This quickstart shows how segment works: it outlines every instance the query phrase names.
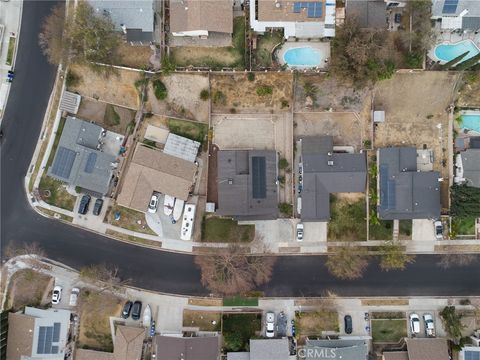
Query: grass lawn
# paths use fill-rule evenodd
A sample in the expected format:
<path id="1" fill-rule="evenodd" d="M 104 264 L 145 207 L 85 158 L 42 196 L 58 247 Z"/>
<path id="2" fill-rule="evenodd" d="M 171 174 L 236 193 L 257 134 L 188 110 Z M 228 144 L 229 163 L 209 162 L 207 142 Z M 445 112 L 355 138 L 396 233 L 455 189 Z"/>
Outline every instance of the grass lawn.
<path id="1" fill-rule="evenodd" d="M 276 31 L 274 32 L 268 32 L 263 35 L 259 35 L 257 39 L 257 47 L 255 51 L 256 64 L 260 67 L 268 67 L 272 66 L 272 51 L 275 46 L 282 42 L 283 38 L 283 35 L 281 31 Z"/>
<path id="2" fill-rule="evenodd" d="M 245 65 L 245 17 L 234 17 L 233 31 L 232 46 L 226 47 L 175 47 L 171 48 L 171 56 L 175 65 L 184 67 L 188 66 L 201 67 L 208 67 L 215 70 L 219 70 L 224 67 L 230 67 L 244 69 Z"/>
<path id="3" fill-rule="evenodd" d="M 223 314 L 222 320 L 223 322 L 223 333 L 222 331 L 225 351 L 242 351 L 246 350 L 248 343 L 251 338 L 254 338 L 261 329 L 261 321 L 262 315 L 258 313 L 251 313 L 247 314 Z"/>
<path id="4" fill-rule="evenodd" d="M 223 306 L 258 306 L 258 298 L 246 298 L 238 296 L 236 297 L 223 298 Z"/>
<path id="5" fill-rule="evenodd" d="M 397 342 L 401 339 L 407 336 L 407 323 L 406 319 L 379 320 L 372 319 L 371 322 L 373 342 Z"/>
<path id="6" fill-rule="evenodd" d="M 113 345 L 109 320 L 109 316 L 119 316 L 122 308 L 122 299 L 108 293 L 99 293 L 95 291 L 86 289 L 81 291 L 79 300 L 80 318 L 80 332 L 78 342 L 80 348 L 86 348 L 110 352 L 113 351 Z"/>
<path id="7" fill-rule="evenodd" d="M 110 224 L 130 230 L 137 232 L 153 235 L 157 235 L 147 226 L 145 218 L 145 214 L 141 212 L 120 206 L 114 205 L 108 209 L 106 216 L 106 221 Z M 115 213 L 120 213 L 120 219 L 115 221 Z M 139 225 L 138 221 L 142 222 Z"/>
<path id="8" fill-rule="evenodd" d="M 202 143 L 206 140 L 206 136 L 208 132 L 208 124 L 199 123 L 191 121 L 178 120 L 174 119 L 167 119 L 167 125 L 170 131 L 175 134 Z"/>
<path id="9" fill-rule="evenodd" d="M 295 315 L 296 315 L 295 325 L 297 326 L 299 336 L 320 336 L 323 331 L 339 331 L 338 316 L 337 312 L 330 311 L 326 311 L 304 312 L 296 311 Z"/>
<path id="10" fill-rule="evenodd" d="M 331 208 L 331 220 L 328 224 L 328 239 L 331 240 L 343 241 L 348 240 L 357 240 L 362 241 L 366 240 L 366 211 L 365 209 L 366 205 L 364 199 L 353 203 L 336 197 L 332 195 L 330 204 Z"/>
<path id="11" fill-rule="evenodd" d="M 475 235 L 475 218 L 473 217 L 460 218 L 458 217 L 453 217 L 452 220 L 452 231 L 459 235 Z"/>
<path id="12" fill-rule="evenodd" d="M 412 234 L 412 220 L 400 220 L 399 223 L 399 234 L 403 237 L 405 237 L 410 238 Z"/>
<path id="13" fill-rule="evenodd" d="M 121 120 L 120 115 L 116 112 L 114 107 L 110 104 L 107 104 L 104 117 L 104 122 L 109 126 L 115 126 L 120 124 Z"/>
<path id="14" fill-rule="evenodd" d="M 374 224 L 373 225 L 371 221 L 370 224 L 369 240 L 389 240 L 393 239 L 393 221 L 391 220 L 379 220 L 379 224 Z"/>
<path id="15" fill-rule="evenodd" d="M 198 327 L 200 331 L 221 331 L 221 313 L 219 312 L 200 311 L 184 309 L 183 314 L 183 327 Z M 215 324 L 211 323 L 215 321 Z"/>
<path id="16" fill-rule="evenodd" d="M 10 37 L 9 40 L 7 53 L 6 64 L 7 65 L 11 66 L 13 61 L 13 57 L 15 48 L 16 41 L 16 37 Z"/>
<path id="17" fill-rule="evenodd" d="M 237 221 L 231 219 L 216 217 L 205 217 L 202 223 L 202 242 L 250 242 L 254 239 L 255 233 L 255 225 L 238 225 Z"/>
<path id="18" fill-rule="evenodd" d="M 63 183 L 44 174 L 43 174 L 40 181 L 39 186 L 39 190 L 42 200 L 49 204 L 66 210 L 73 211 L 76 199 L 76 197 L 67 192 Z"/>
<path id="19" fill-rule="evenodd" d="M 64 126 L 65 126 L 66 118 L 62 117 L 59 122 L 57 130 L 55 137 L 48 160 L 46 166 L 47 169 L 52 165 L 55 155 L 60 139 Z"/>
<path id="20" fill-rule="evenodd" d="M 9 290 L 8 288 L 6 308 L 11 308 L 16 311 L 25 306 L 40 306 L 42 303 L 42 299 L 46 296 L 45 291 L 49 290 L 49 284 L 52 278 L 47 275 L 39 273 L 30 269 L 23 269 L 14 273 L 9 284 Z"/>

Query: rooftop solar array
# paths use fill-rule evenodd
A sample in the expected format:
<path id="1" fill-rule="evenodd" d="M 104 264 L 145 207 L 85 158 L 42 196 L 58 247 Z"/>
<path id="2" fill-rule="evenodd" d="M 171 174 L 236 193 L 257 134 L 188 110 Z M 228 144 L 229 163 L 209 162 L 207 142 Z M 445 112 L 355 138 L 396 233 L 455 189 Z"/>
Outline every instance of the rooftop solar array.
<path id="1" fill-rule="evenodd" d="M 445 0 L 445 1 L 442 12 L 445 14 L 452 14 L 456 13 L 457 8 L 459 0 Z"/>
<path id="2" fill-rule="evenodd" d="M 92 173 L 95 168 L 95 166 L 97 158 L 97 154 L 93 152 L 92 152 L 88 154 L 87 162 L 86 162 L 84 171 L 87 173 Z"/>
<path id="3" fill-rule="evenodd" d="M 312 18 L 318 18 L 322 16 L 322 2 L 294 2 L 293 8 L 293 12 L 296 13 L 300 13 L 302 9 L 307 9 L 307 17 Z"/>
<path id="4" fill-rule="evenodd" d="M 76 152 L 70 149 L 61 146 L 58 148 L 54 163 L 51 169 L 51 173 L 59 177 L 66 179 L 70 177 L 71 170 L 75 160 Z"/>
<path id="5" fill-rule="evenodd" d="M 464 360 L 480 360 L 480 352 L 475 351 L 468 351 L 468 350 L 464 352 Z"/>
<path id="6" fill-rule="evenodd" d="M 37 354 L 58 354 L 59 347 L 55 345 L 52 345 L 52 343 L 58 343 L 60 340 L 60 335 L 61 323 L 55 321 L 54 326 L 40 326 L 39 331 L 37 349 Z"/>
<path id="7" fill-rule="evenodd" d="M 53 337 L 52 341 L 54 342 L 58 342 L 60 339 L 60 335 L 61 323 L 57 322 L 55 322 L 53 328 Z"/>
<path id="8" fill-rule="evenodd" d="M 395 185 L 395 181 L 389 180 L 388 167 L 387 165 L 380 165 L 380 188 L 384 191 L 382 192 L 381 207 L 384 209 L 395 209 L 396 203 Z"/>
<path id="9" fill-rule="evenodd" d="M 266 199 L 266 161 L 265 157 L 254 156 L 252 159 L 252 197 L 255 199 Z"/>

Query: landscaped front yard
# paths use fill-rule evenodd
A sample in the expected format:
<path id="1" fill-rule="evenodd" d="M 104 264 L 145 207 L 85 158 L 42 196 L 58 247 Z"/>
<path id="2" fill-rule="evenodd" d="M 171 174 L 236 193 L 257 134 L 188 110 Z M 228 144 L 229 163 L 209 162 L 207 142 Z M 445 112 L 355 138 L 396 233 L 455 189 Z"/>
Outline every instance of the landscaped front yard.
<path id="1" fill-rule="evenodd" d="M 407 323 L 406 319 L 372 319 L 371 321 L 372 333 L 373 341 L 378 342 L 392 342 L 396 343 L 401 339 L 407 336 Z"/>
<path id="2" fill-rule="evenodd" d="M 283 41 L 283 35 L 281 31 L 276 31 L 274 32 L 268 32 L 263 35 L 259 35 L 257 38 L 257 47 L 255 51 L 255 58 L 257 67 L 272 67 L 272 52 L 275 47 Z"/>
<path id="3" fill-rule="evenodd" d="M 76 197 L 70 194 L 66 189 L 63 183 L 44 174 L 43 174 L 40 181 L 38 190 L 43 201 L 50 205 L 58 207 L 66 210 L 73 211 L 76 199 Z"/>
<path id="4" fill-rule="evenodd" d="M 224 314 L 222 318 L 223 324 L 223 332 L 222 332 L 225 351 L 246 351 L 250 339 L 259 336 L 261 329 L 261 320 L 262 316 L 261 313 L 249 313 L 247 314 Z"/>
<path id="5" fill-rule="evenodd" d="M 148 226 L 145 219 L 145 214 L 141 212 L 120 206 L 114 205 L 108 209 L 106 215 L 105 220 L 110 224 L 133 231 L 152 235 L 156 235 Z M 119 215 L 119 219 L 117 221 L 114 217 Z"/>
<path id="6" fill-rule="evenodd" d="M 222 317 L 220 312 L 200 311 L 191 310 L 185 309 L 183 312 L 183 327 L 198 327 L 200 331 L 217 331 L 217 332 L 221 330 L 221 325 Z"/>
<path id="7" fill-rule="evenodd" d="M 298 334 L 299 337 L 310 336 L 320 336 L 323 331 L 332 331 L 337 332 L 339 331 L 338 316 L 338 312 L 331 311 L 321 310 L 323 311 L 308 312 L 304 312 L 296 311 L 295 316 L 296 314 L 295 324 L 297 328 Z"/>
<path id="8" fill-rule="evenodd" d="M 463 218 L 457 217 L 453 217 L 452 220 L 451 228 L 451 232 L 456 234 L 459 235 L 475 235 L 475 222 L 477 220 L 473 217 L 467 217 Z"/>
<path id="9" fill-rule="evenodd" d="M 14 273 L 11 278 L 7 292 L 6 310 L 10 308 L 16 311 L 19 310 L 25 306 L 42 306 L 50 300 L 46 298 L 47 294 L 51 289 L 51 285 L 53 285 L 53 280 L 50 276 L 28 269 L 23 269 Z"/>
<path id="10" fill-rule="evenodd" d="M 237 221 L 227 218 L 211 217 L 205 217 L 202 223 L 202 241 L 205 242 L 233 242 L 231 243 L 241 242 L 245 243 L 250 242 L 255 238 L 255 225 L 238 225 Z"/>
<path id="11" fill-rule="evenodd" d="M 340 198 L 334 195 L 331 195 L 330 199 L 331 216 L 331 220 L 328 224 L 328 240 L 339 241 L 349 241 L 353 240 L 362 241 L 366 241 L 366 204 L 364 199 L 356 200 L 352 200 Z"/>

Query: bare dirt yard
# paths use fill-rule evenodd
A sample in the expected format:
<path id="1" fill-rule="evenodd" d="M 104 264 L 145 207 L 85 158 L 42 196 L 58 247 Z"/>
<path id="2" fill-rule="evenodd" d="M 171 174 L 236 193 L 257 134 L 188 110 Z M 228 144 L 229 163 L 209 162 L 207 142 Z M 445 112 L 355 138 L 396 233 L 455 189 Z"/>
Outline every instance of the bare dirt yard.
<path id="1" fill-rule="evenodd" d="M 304 112 L 302 113 L 294 113 L 294 133 L 296 138 L 304 136 L 317 136 L 328 135 L 333 136 L 334 145 L 339 146 L 353 146 L 356 152 L 363 147 L 363 142 L 366 138 L 366 134 L 368 131 L 366 122 L 360 120 L 359 116 L 354 113 L 348 112 L 341 112 L 337 113 L 333 112 Z"/>
<path id="2" fill-rule="evenodd" d="M 122 134 L 125 134 L 128 125 L 134 120 L 135 112 L 130 109 L 105 103 L 105 102 L 83 98 L 81 102 L 77 117 L 89 121 L 93 121 L 100 126 L 111 131 Z"/>
<path id="3" fill-rule="evenodd" d="M 14 311 L 19 310 L 23 307 L 28 305 L 33 306 L 39 306 L 47 304 L 50 300 L 48 297 L 49 293 L 53 288 L 54 279 L 47 275 L 28 269 L 24 269 L 16 272 L 11 278 L 7 295 L 6 309 L 12 308 Z"/>
<path id="4" fill-rule="evenodd" d="M 200 99 L 200 91 L 209 89 L 209 82 L 208 75 L 200 74 L 181 74 L 180 73 L 161 77 L 160 79 L 167 89 L 167 98 L 164 100 L 160 100 L 155 97 L 154 90 L 151 81 L 148 92 L 148 101 L 146 105 L 147 111 L 151 111 L 155 114 L 172 116 L 200 121 L 203 122 L 208 122 L 209 114 L 209 103 L 208 99 L 204 100 Z"/>
<path id="5" fill-rule="evenodd" d="M 375 106 L 385 108 L 386 118 L 385 122 L 376 126 L 375 131 L 374 143 L 375 147 L 394 146 L 414 146 L 418 149 L 426 148 L 434 151 L 434 160 L 433 169 L 439 171 L 443 177 L 448 177 L 448 116 L 446 109 L 452 101 L 454 83 L 458 75 L 447 72 L 417 72 L 413 73 L 396 73 L 392 79 L 379 82 L 375 89 Z"/>
<path id="6" fill-rule="evenodd" d="M 276 112 L 283 111 L 287 112 L 291 110 L 293 93 L 293 75 L 289 73 L 270 73 L 266 74 L 256 73 L 253 81 L 249 81 L 246 74 L 242 73 L 236 74 L 216 74 L 211 76 L 211 88 L 212 112 L 221 113 L 233 113 L 237 112 L 248 113 Z"/>
<path id="7" fill-rule="evenodd" d="M 130 45 L 126 43 L 121 43 L 116 52 L 117 57 L 118 55 L 119 60 L 117 65 L 134 68 L 141 69 L 148 69 L 152 67 L 150 62 L 150 58 L 153 54 L 152 49 L 148 46 L 135 46 L 134 48 Z"/>
<path id="8" fill-rule="evenodd" d="M 298 112 L 303 111 L 325 111 L 331 109 L 334 111 L 347 111 L 360 112 L 363 108 L 366 101 L 369 95 L 369 89 L 357 89 L 350 83 L 336 79 L 328 74 L 314 74 L 312 75 L 302 75 L 298 77 L 295 83 L 295 105 L 294 110 Z"/>
<path id="9" fill-rule="evenodd" d="M 470 72 L 463 75 L 462 84 L 460 88 L 460 95 L 457 102 L 457 106 L 462 107 L 480 107 L 480 72 Z"/>
<path id="10" fill-rule="evenodd" d="M 113 74 L 106 76 L 98 72 L 94 71 L 91 67 L 78 65 L 72 65 L 70 71 L 80 78 L 78 83 L 73 86 L 69 86 L 68 90 L 81 94 L 82 96 L 133 109 L 137 109 L 139 105 L 139 96 L 135 86 L 135 82 L 141 79 L 141 73 L 136 71 L 122 70 L 116 69 Z"/>

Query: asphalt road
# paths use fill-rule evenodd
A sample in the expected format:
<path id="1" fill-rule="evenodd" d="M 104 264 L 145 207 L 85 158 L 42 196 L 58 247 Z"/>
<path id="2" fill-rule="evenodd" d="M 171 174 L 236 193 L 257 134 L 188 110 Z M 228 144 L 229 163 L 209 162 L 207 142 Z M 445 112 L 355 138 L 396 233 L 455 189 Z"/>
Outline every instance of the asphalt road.
<path id="1" fill-rule="evenodd" d="M 47 63 L 38 46 L 38 37 L 41 21 L 48 13 L 54 2 L 36 1 L 25 1 L 16 70 L 16 74 L 2 126 L 4 135 L 0 150 L 1 164 L 1 250 L 10 244 L 19 246 L 23 243 L 38 242 L 49 257 L 78 269 L 85 265 L 105 263 L 119 266 L 122 279 L 130 279 L 133 286 L 169 293 L 197 295 L 209 293 L 200 285 L 200 277 L 192 256 L 165 252 L 138 247 L 126 244 L 42 217 L 31 209 L 26 199 L 24 180 L 38 137 L 48 100 L 54 82 L 55 68 Z M 350 296 L 449 295 L 455 296 L 468 295 L 480 295 L 480 261 L 467 267 L 442 270 L 437 266 L 438 256 L 418 256 L 415 263 L 402 272 L 381 272 L 374 258 L 362 279 L 354 281 L 339 281 L 329 275 L 324 265 L 325 256 L 279 257 L 271 282 L 262 289 L 269 296 L 317 296 L 332 291 L 339 295 Z"/>

